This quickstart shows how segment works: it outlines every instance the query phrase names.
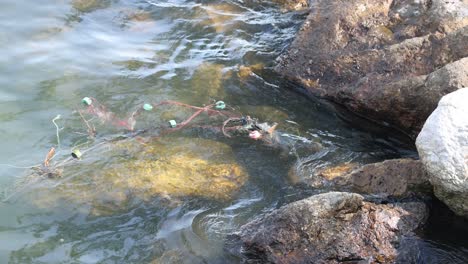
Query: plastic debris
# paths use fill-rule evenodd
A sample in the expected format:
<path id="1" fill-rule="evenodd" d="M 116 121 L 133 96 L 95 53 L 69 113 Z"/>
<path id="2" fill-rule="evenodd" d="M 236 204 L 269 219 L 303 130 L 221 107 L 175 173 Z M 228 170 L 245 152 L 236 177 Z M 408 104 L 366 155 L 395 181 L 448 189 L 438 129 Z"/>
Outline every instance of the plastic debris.
<path id="1" fill-rule="evenodd" d="M 177 122 L 174 120 L 170 120 L 169 123 L 171 128 L 175 128 L 177 126 Z"/>
<path id="2" fill-rule="evenodd" d="M 88 106 L 90 106 L 92 103 L 92 99 L 88 97 L 84 97 L 81 102 L 85 105 Z"/>
<path id="3" fill-rule="evenodd" d="M 143 106 L 143 109 L 146 111 L 150 111 L 154 108 L 153 107 L 151 104 L 147 103 L 146 102 Z"/>
<path id="4" fill-rule="evenodd" d="M 252 139 L 257 140 L 261 138 L 262 136 L 262 135 L 259 131 L 255 130 L 250 132 L 249 133 L 249 137 Z"/>
<path id="5" fill-rule="evenodd" d="M 217 101 L 215 104 L 215 108 L 219 110 L 221 110 L 225 109 L 226 106 L 224 102 L 222 101 Z"/>
<path id="6" fill-rule="evenodd" d="M 82 154 L 79 149 L 76 149 L 72 151 L 71 156 L 76 159 L 80 159 L 82 155 Z"/>

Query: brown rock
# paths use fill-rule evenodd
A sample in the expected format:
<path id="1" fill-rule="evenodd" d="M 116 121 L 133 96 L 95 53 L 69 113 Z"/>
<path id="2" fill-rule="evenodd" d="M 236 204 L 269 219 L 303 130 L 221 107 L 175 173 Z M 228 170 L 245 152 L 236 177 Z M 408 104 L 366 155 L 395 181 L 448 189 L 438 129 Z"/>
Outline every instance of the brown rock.
<path id="1" fill-rule="evenodd" d="M 242 252 L 245 262 L 252 263 L 339 263 L 343 262 L 360 263 L 391 263 L 396 259 L 399 249 L 397 245 L 404 237 L 411 237 L 412 231 L 419 227 L 427 219 L 427 207 L 422 203 L 413 202 L 379 205 L 367 202 L 359 194 L 332 192 L 313 196 L 309 198 L 289 204 L 241 227 L 240 232 L 230 236 L 227 248 L 234 252 Z"/>
<path id="2" fill-rule="evenodd" d="M 377 194 L 381 196 L 388 196 L 401 198 L 415 195 L 431 194 L 431 188 L 427 174 L 422 164 L 419 160 L 405 159 L 394 159 L 381 162 L 359 166 L 353 163 L 342 164 L 337 166 L 320 169 L 302 177 L 305 183 L 316 188 L 328 188 L 332 190 L 345 191 L 350 191 L 363 194 Z"/>
<path id="3" fill-rule="evenodd" d="M 371 119 L 400 128 L 414 136 L 421 128 L 425 120 L 435 108 L 440 96 L 459 88 L 468 85 L 466 69 L 467 61 L 462 59 L 468 55 L 468 17 L 468 3 L 464 1 L 420 1 L 402 0 L 398 1 L 384 0 L 369 1 L 365 0 L 339 1 L 317 0 L 311 10 L 311 12 L 288 51 L 279 58 L 276 71 L 293 81 L 302 85 L 310 95 L 325 97 L 345 106 L 352 111 L 362 114 Z M 451 85 L 455 78 L 457 85 Z"/>
<path id="4" fill-rule="evenodd" d="M 338 181 L 342 184 L 349 185 L 354 192 L 369 194 L 381 194 L 399 197 L 407 195 L 413 192 L 423 191 L 430 192 L 430 186 L 426 172 L 423 167 L 422 163 L 418 160 L 404 159 L 395 159 L 363 166 L 349 174 L 345 175 L 340 179 Z"/>
<path id="5" fill-rule="evenodd" d="M 296 11 L 303 10 L 309 7 L 309 1 L 307 0 L 272 0 L 272 2 L 274 2 L 280 5 L 284 10 L 291 11 Z"/>

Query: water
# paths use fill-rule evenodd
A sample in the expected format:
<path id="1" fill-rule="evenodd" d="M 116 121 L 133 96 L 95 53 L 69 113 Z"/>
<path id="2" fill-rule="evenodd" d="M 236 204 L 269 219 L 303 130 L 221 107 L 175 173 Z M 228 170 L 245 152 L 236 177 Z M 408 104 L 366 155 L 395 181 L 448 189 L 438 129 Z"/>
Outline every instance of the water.
<path id="1" fill-rule="evenodd" d="M 238 111 L 271 122 L 278 122 L 281 133 L 321 143 L 325 148 L 320 155 L 308 150 L 291 153 L 240 137 L 226 138 L 211 130 L 190 128 L 177 134 L 161 138 L 158 151 L 145 154 L 145 147 L 130 151 L 113 152 L 106 145 L 84 155 L 83 159 L 64 171 L 64 178 L 52 179 L 28 176 L 32 171 L 4 165 L 0 166 L 0 184 L 6 195 L 19 190 L 8 202 L 0 204 L 0 263 L 238 263 L 237 259 L 226 254 L 222 248 L 224 236 L 258 215 L 318 191 L 296 187 L 288 174 L 299 158 L 317 166 L 328 166 L 345 162 L 368 163 L 390 158 L 415 156 L 414 148 L 403 137 L 371 125 L 325 102 L 308 100 L 289 91 L 271 70 L 275 58 L 289 44 L 305 15 L 285 13 L 275 4 L 235 1 L 207 1 L 53 0 L 25 1 L 3 0 L 0 17 L 3 29 L 0 33 L 0 102 L 1 142 L 0 163 L 26 167 L 41 163 L 50 147 L 54 146 L 60 151 L 57 160 L 69 155 L 73 147 L 86 139 L 86 129 L 75 110 L 81 109 L 80 100 L 86 96 L 94 97 L 120 117 L 124 117 L 142 103 L 175 100 L 199 106 L 221 99 Z M 191 183 L 178 182 L 180 188 L 170 189 L 171 181 L 194 175 L 189 164 L 205 164 L 206 159 L 209 167 L 223 162 L 241 167 L 246 177 L 225 197 L 210 189 L 197 194 L 190 187 Z M 131 165 L 139 154 L 149 161 L 170 157 L 171 163 L 181 156 L 186 159 L 169 168 L 168 186 L 152 182 L 140 183 L 141 175 L 108 180 L 106 171 L 131 174 Z M 436 256 L 441 260 L 459 260 L 468 255 L 466 245 L 429 233 L 422 241 L 426 256 Z M 157 111 L 137 121 L 137 130 L 164 124 L 169 118 L 182 119 L 190 112 L 170 109 L 163 113 Z M 91 146 L 126 133 L 123 129 L 95 122 L 98 134 Z M 61 143 L 58 148 L 55 125 L 50 121 L 57 115 Z M 140 147 L 134 138 L 121 140 Z M 150 131 L 140 137 L 148 139 L 155 134 Z M 174 148 L 180 148 L 180 152 L 171 153 Z"/>

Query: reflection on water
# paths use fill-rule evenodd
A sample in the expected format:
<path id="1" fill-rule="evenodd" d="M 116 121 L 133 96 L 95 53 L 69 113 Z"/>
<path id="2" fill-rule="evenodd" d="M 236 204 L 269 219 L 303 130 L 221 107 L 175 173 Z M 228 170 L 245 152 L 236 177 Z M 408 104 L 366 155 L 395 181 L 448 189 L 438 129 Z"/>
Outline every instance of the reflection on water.
<path id="1" fill-rule="evenodd" d="M 75 111 L 81 98 L 88 96 L 97 98 L 118 116 L 126 116 L 144 102 L 156 102 L 169 99 L 196 105 L 204 105 L 216 100 L 224 100 L 238 112 L 279 124 L 278 130 L 291 142 L 319 142 L 323 150 L 286 151 L 250 141 L 247 137 L 226 138 L 212 131 L 189 128 L 175 137 L 163 137 L 149 150 L 111 152 L 112 148 L 102 147 L 71 166 L 61 179 L 24 178 L 28 170 L 2 165 L 0 169 L 0 184 L 3 190 L 20 190 L 8 202 L 0 204 L 0 263 L 116 263 L 238 263 L 235 259 L 222 251 L 223 237 L 257 215 L 311 194 L 318 190 L 296 188 L 288 177 L 293 168 L 309 170 L 346 163 L 361 164 L 394 157 L 414 155 L 414 151 L 394 135 L 380 131 L 360 120 L 351 120 L 366 129 L 359 129 L 344 121 L 347 117 L 326 103 L 307 100 L 280 87 L 283 83 L 270 71 L 274 60 L 290 41 L 303 18 L 302 14 L 284 13 L 277 5 L 263 1 L 261 5 L 254 1 L 126 0 L 55 0 L 25 1 L 3 0 L 0 19 L 4 29 L 0 34 L 0 65 L 3 73 L 0 77 L 1 163 L 24 167 L 40 163 L 51 146 L 57 146 L 56 129 L 51 120 L 59 114 L 60 139 L 59 158 L 69 154 L 73 146 L 85 140 L 86 129 Z M 179 109 L 168 108 L 137 121 L 137 130 L 157 126 L 172 118 L 179 121 L 190 114 Z M 124 131 L 96 122 L 98 135 L 93 144 L 121 135 Z M 426 242 L 427 254 L 436 254 L 452 260 L 452 250 Z M 181 147 L 171 145 L 177 138 L 190 138 Z M 461 246 L 448 243 L 458 254 L 464 250 Z M 216 185 L 208 179 L 221 179 Z M 14 186 L 27 180 L 19 189 Z M 374 129 L 372 135 L 362 131 Z"/>

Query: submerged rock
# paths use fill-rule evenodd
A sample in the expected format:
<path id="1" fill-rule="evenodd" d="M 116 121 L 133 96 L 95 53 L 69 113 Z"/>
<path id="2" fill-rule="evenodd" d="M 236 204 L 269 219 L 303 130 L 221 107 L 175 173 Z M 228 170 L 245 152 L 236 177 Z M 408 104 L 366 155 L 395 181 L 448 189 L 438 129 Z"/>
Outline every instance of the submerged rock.
<path id="1" fill-rule="evenodd" d="M 244 170 L 233 160 L 232 152 L 229 146 L 212 141 L 199 139 L 185 139 L 169 138 L 169 140 L 176 140 L 175 144 L 171 143 L 155 143 L 139 146 L 134 144 L 130 145 L 124 143 L 120 146 L 116 145 L 116 150 L 125 153 L 134 153 L 132 159 L 114 166 L 108 170 L 102 172 L 102 177 L 112 184 L 126 186 L 131 189 L 139 189 L 151 195 L 158 194 L 166 194 L 174 196 L 198 196 L 219 199 L 227 199 L 243 184 L 246 179 Z"/>
<path id="2" fill-rule="evenodd" d="M 416 145 L 421 159 L 429 175 L 429 178 L 434 188 L 435 195 L 457 214 L 468 218 L 468 103 L 468 88 L 464 88 L 445 96 L 441 99 L 437 108 L 428 119 L 423 128 L 416 141 Z"/>
<path id="3" fill-rule="evenodd" d="M 246 106 L 239 106 L 241 113 L 247 113 L 251 116 L 259 119 L 260 120 L 264 120 L 270 122 L 274 122 L 281 123 L 283 126 L 284 121 L 288 119 L 289 117 L 288 113 L 281 109 L 277 108 L 273 106 L 265 105 L 254 106 L 248 105 L 244 105 Z"/>
<path id="4" fill-rule="evenodd" d="M 81 12 L 90 12 L 99 9 L 105 8 L 109 6 L 110 6 L 111 2 L 110 0 L 73 0 L 72 2 L 72 6 L 77 10 Z"/>
<path id="5" fill-rule="evenodd" d="M 196 197 L 220 200 L 226 200 L 232 197 L 247 180 L 247 175 L 244 169 L 237 163 L 229 146 L 218 142 L 203 139 L 175 138 L 168 137 L 161 140 L 146 143 L 135 140 L 115 142 L 108 146 L 109 151 L 88 154 L 88 158 L 94 156 L 92 160 L 84 160 L 76 164 L 64 168 L 63 177 L 67 183 L 53 189 L 45 188 L 35 192 L 36 197 L 34 202 L 38 205 L 47 207 L 65 201 L 78 204 L 84 203 L 91 205 L 91 213 L 95 215 L 108 214 L 126 207 L 136 198 L 140 200 L 150 200 L 157 197 L 164 199 L 191 197 Z"/>
<path id="6" fill-rule="evenodd" d="M 257 75 L 263 71 L 265 67 L 264 64 L 260 63 L 258 63 L 253 65 L 247 66 L 243 65 L 239 66 L 238 72 L 237 74 L 240 79 L 240 80 L 245 81 L 250 77 L 253 75 Z"/>
<path id="7" fill-rule="evenodd" d="M 361 166 L 352 163 L 344 164 L 333 167 L 319 169 L 313 172 L 310 176 L 306 175 L 302 177 L 305 183 L 316 188 L 326 188 L 334 190 L 346 191 L 350 191 L 363 194 L 374 194 L 385 197 L 397 197 L 401 198 L 415 195 L 430 194 L 431 187 L 425 170 L 422 164 L 419 160 L 405 159 L 393 159 Z"/>
<path id="8" fill-rule="evenodd" d="M 411 0 L 395 1 L 387 0 L 367 1 L 363 0 L 343 1 L 318 0 L 314 2 L 309 15 L 288 51 L 279 57 L 275 70 L 288 79 L 305 87 L 308 94 L 328 98 L 368 118 L 400 128 L 414 136 L 420 130 L 425 120 L 434 109 L 441 96 L 464 86 L 468 85 L 466 57 L 468 53 L 467 43 L 468 39 L 468 5 L 466 1 L 415 1 Z"/>
<path id="9" fill-rule="evenodd" d="M 361 195 L 350 193 L 332 192 L 318 195 L 289 204 L 241 227 L 239 232 L 229 236 L 226 248 L 236 254 L 241 253 L 247 263 L 340 263 L 344 262 L 357 263 L 391 263 L 396 259 L 399 253 L 398 243 L 404 239 L 410 239 L 413 231 L 423 224 L 426 220 L 428 211 L 424 203 L 413 202 L 389 204 L 374 204 L 365 201 Z"/>
<path id="10" fill-rule="evenodd" d="M 236 18 L 238 18 L 242 12 L 242 10 L 239 6 L 231 4 L 225 3 L 220 4 L 215 4 L 205 5 L 201 8 L 207 13 L 203 15 L 204 20 L 202 20 L 202 24 L 205 26 L 214 28 L 217 33 L 222 33 L 230 31 L 235 29 L 239 22 Z"/>
<path id="11" fill-rule="evenodd" d="M 190 89 L 193 96 L 198 99 L 203 99 L 208 102 L 214 98 L 224 98 L 225 92 L 222 85 L 224 80 L 224 71 L 223 73 L 224 66 L 220 64 L 207 63 L 203 63 L 197 68 L 192 77 Z"/>

